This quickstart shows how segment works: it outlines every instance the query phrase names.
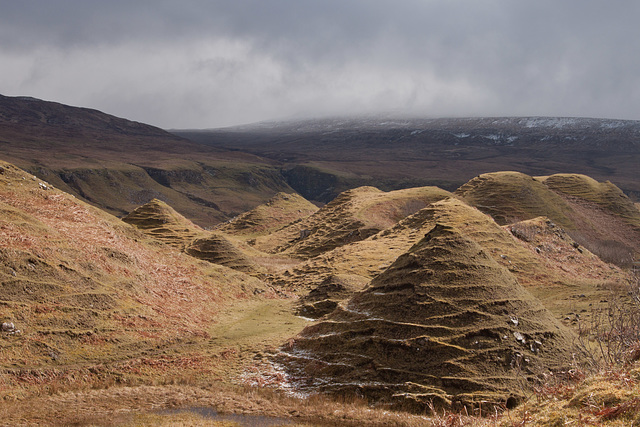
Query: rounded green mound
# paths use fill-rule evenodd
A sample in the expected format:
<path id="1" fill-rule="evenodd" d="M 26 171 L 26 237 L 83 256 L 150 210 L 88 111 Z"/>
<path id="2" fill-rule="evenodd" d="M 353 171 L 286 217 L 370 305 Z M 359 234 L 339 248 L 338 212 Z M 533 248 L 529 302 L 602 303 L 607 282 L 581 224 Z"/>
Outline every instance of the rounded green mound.
<path id="1" fill-rule="evenodd" d="M 539 301 L 526 291 L 506 269 L 500 265 L 475 242 L 465 237 L 453 227 L 436 225 L 425 237 L 384 272 L 373 280 L 368 288 L 352 297 L 345 307 L 340 307 L 320 322 L 306 328 L 280 356 L 291 377 L 299 380 L 303 390 L 365 395 L 374 401 L 405 405 L 423 410 L 433 403 L 445 406 L 513 403 L 522 398 L 527 384 L 550 370 L 566 367 L 571 361 L 572 333 L 555 320 Z"/>

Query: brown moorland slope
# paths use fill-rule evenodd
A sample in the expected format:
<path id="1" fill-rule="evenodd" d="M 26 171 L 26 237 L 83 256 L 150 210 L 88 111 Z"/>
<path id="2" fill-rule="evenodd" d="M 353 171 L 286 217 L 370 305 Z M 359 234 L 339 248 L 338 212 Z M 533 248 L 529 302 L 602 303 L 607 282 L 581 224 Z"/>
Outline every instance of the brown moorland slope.
<path id="1" fill-rule="evenodd" d="M 32 173 L 65 191 L 117 215 L 123 215 L 154 198 L 161 199 L 200 225 L 211 226 L 256 206 L 280 191 L 292 192 L 272 162 L 252 155 L 204 146 L 176 136 L 158 128 L 112 116 L 99 111 L 21 97 L 8 97 L 0 95 L 0 154 L 2 158 Z"/>
<path id="2" fill-rule="evenodd" d="M 582 175 L 566 174 L 535 178 L 516 172 L 498 172 L 479 175 L 454 192 L 468 203 L 493 217 L 499 224 L 504 225 L 541 216 L 545 216 L 563 228 L 579 243 L 608 261 L 628 266 L 632 259 L 640 255 L 640 212 L 631 200 L 612 183 L 599 183 L 592 179 Z M 610 254 L 612 245 L 616 250 Z"/>
<path id="3" fill-rule="evenodd" d="M 609 181 L 603 182 L 599 182 L 589 176 L 577 174 L 556 174 L 546 177 L 538 177 L 545 185 L 556 192 L 572 197 L 597 204 L 603 209 L 612 213 L 636 227 L 640 227 L 640 214 L 635 205 L 616 185 Z"/>
<path id="4" fill-rule="evenodd" d="M 14 324 L 19 333 L 3 333 L 0 342 L 2 372 L 0 378 L 7 389 L 39 378 L 44 381 L 58 375 L 35 370 L 59 370 L 91 364 L 114 363 L 145 357 L 149 368 L 170 364 L 171 354 L 181 354 L 187 358 L 189 345 L 206 340 L 221 311 L 233 301 L 253 297 L 256 290 L 265 295 L 273 295 L 272 290 L 257 279 L 224 267 L 196 260 L 145 236 L 128 224 L 61 191 L 10 164 L 2 162 L 0 168 L 0 320 Z M 162 362 L 150 362 L 158 358 L 169 358 Z"/>
<path id="5" fill-rule="evenodd" d="M 471 406 L 512 405 L 523 398 L 524 380 L 530 380 L 551 369 L 570 366 L 572 333 L 558 322 L 537 299 L 520 286 L 514 276 L 496 262 L 481 246 L 465 237 L 453 227 L 437 224 L 425 237 L 372 281 L 368 288 L 352 297 L 345 307 L 340 307 L 319 322 L 304 329 L 279 357 L 297 385 L 303 390 L 320 390 L 339 394 L 352 393 L 365 396 L 377 402 L 399 403 L 424 411 L 431 402 L 446 406 L 459 404 Z"/>

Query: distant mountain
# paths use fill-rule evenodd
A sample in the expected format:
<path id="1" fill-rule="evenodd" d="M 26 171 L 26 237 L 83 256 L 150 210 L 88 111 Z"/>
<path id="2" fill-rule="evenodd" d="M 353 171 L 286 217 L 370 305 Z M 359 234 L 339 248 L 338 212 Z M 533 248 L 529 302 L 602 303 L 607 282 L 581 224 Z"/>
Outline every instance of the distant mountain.
<path id="1" fill-rule="evenodd" d="M 610 180 L 637 201 L 640 197 L 640 184 L 637 171 L 640 164 L 640 121 L 581 118 L 541 117 L 424 119 L 414 118 L 366 117 L 264 123 L 221 129 L 194 131 L 173 131 L 177 135 L 215 147 L 247 152 L 282 162 L 285 176 L 292 187 L 309 199 L 328 201 L 344 190 L 355 186 L 370 185 L 386 190 L 411 186 L 436 185 L 451 191 L 475 176 L 488 172 L 512 170 L 532 175 L 548 175 L 556 173 L 582 173 L 601 181 Z"/>
<path id="2" fill-rule="evenodd" d="M 154 198 L 164 201 L 200 225 L 211 226 L 266 201 L 279 191 L 292 191 L 270 161 L 250 155 L 198 144 L 155 127 L 112 116 L 96 110 L 75 107 L 24 97 L 8 97 L 0 95 L 0 158 L 11 162 L 66 191 L 114 214 L 122 216 Z"/>
<path id="3" fill-rule="evenodd" d="M 363 186 L 372 186 L 384 191 L 434 185 L 451 192 L 472 178 L 488 172 L 511 170 L 534 176 L 562 173 L 585 174 L 599 181 L 611 181 L 635 201 L 640 200 L 640 184 L 637 171 L 640 164 L 640 121 L 549 117 L 432 119 L 383 117 L 339 118 L 290 122 L 271 122 L 220 129 L 167 131 L 100 112 L 27 97 L 8 97 L 0 95 L 0 158 L 13 163 L 61 189 L 121 217 L 155 198 L 168 204 L 190 220 L 203 227 L 210 227 L 230 219 L 267 201 L 279 192 L 296 193 L 317 204 L 327 203 L 344 191 Z"/>

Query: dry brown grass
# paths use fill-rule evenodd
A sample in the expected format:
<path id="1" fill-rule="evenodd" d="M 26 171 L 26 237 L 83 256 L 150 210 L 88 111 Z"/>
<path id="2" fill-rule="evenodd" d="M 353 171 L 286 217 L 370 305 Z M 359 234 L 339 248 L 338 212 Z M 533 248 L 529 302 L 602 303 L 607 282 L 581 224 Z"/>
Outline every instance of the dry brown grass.
<path id="1" fill-rule="evenodd" d="M 0 351 L 2 357 L 0 423 L 62 423 L 100 424 L 105 420 L 131 425 L 150 424 L 173 425 L 179 424 L 210 425 L 214 422 L 191 415 L 164 415 L 148 412 L 157 408 L 187 407 L 198 403 L 223 411 L 284 416 L 311 425 L 431 425 L 452 426 L 475 425 L 525 425 L 540 420 L 588 420 L 611 423 L 633 420 L 639 403 L 632 396 L 639 378 L 634 368 L 601 370 L 595 377 L 558 379 L 553 388 L 540 389 L 533 399 L 516 411 L 493 412 L 480 419 L 469 413 L 436 410 L 429 418 L 375 408 L 356 398 L 331 399 L 321 395 L 300 401 L 271 390 L 230 386 L 257 360 L 262 360 L 301 328 L 305 322 L 292 316 L 292 304 L 278 298 L 272 288 L 246 275 L 192 259 L 147 238 L 117 220 L 54 189 L 44 189 L 29 175 L 18 176 L 19 181 L 6 180 L 9 173 L 19 174 L 5 165 L 1 195 L 0 248 L 4 299 L 0 304 L 0 315 L 15 322 L 23 334 L 1 336 Z M 387 254 L 371 237 L 359 250 L 346 246 L 306 266 L 349 270 L 355 265 L 362 278 L 375 276 L 424 234 L 435 220 L 461 227 L 464 234 L 478 240 L 491 257 L 531 284 L 540 279 L 529 274 L 527 260 L 546 258 L 545 283 L 558 279 L 564 294 L 583 292 L 581 288 L 565 279 L 592 276 L 601 283 L 615 279 L 619 271 L 607 266 L 608 271 L 589 261 L 588 253 L 576 253 L 570 244 L 550 240 L 536 241 L 544 232 L 527 228 L 526 242 L 518 242 L 489 219 L 456 201 L 440 202 L 426 224 L 406 224 L 406 236 L 378 235 L 377 239 L 389 244 Z M 300 262 L 280 255 L 263 255 L 254 250 L 251 256 L 265 265 L 273 276 L 300 267 Z M 375 220 L 382 223 L 398 213 L 382 203 L 371 210 Z M 560 410 L 552 406 L 557 399 L 579 418 L 560 418 Z M 591 319 L 625 313 L 620 307 Z M 620 337 L 610 330 L 593 335 L 597 337 Z M 534 246 L 544 243 L 548 251 L 536 254 Z M 629 322 L 612 326 L 614 331 L 630 328 Z M 255 290 L 262 291 L 260 299 L 252 297 Z M 350 254 L 353 264 L 348 257 L 338 260 L 339 254 Z M 609 346 L 618 339 L 597 344 Z"/>
<path id="2" fill-rule="evenodd" d="M 338 400 L 319 395 L 301 399 L 286 396 L 275 390 L 212 384 L 203 388 L 179 385 L 123 387 L 119 386 L 103 389 L 69 392 L 0 404 L 0 425 L 13 425 L 20 422 L 65 424 L 78 423 L 84 425 L 89 423 L 110 424 L 136 425 L 161 423 L 165 425 L 177 425 L 183 421 L 199 423 L 193 425 L 217 425 L 210 420 L 191 415 L 177 414 L 158 414 L 151 411 L 197 407 L 210 408 L 220 413 L 234 413 L 286 418 L 296 425 L 388 426 L 392 425 L 412 427 L 429 425 L 440 416 L 433 418 L 369 407 L 363 400 L 351 398 Z"/>
<path id="3" fill-rule="evenodd" d="M 640 330 L 640 282 L 637 275 L 631 284 L 611 283 L 608 288 L 609 296 L 606 300 L 594 306 L 592 315 L 589 320 L 580 326 L 576 350 L 583 355 L 582 363 L 562 375 L 548 376 L 542 384 L 536 388 L 536 396 L 514 412 L 519 417 L 527 418 L 530 424 L 553 425 L 607 425 L 618 426 L 637 425 L 640 421 Z"/>
<path id="4" fill-rule="evenodd" d="M 590 363 L 590 369 L 601 370 L 614 366 L 625 366 L 640 359 L 640 273 L 636 271 L 633 275 L 634 279 L 631 283 L 612 282 L 607 284 L 608 298 L 592 306 L 590 318 L 585 322 L 579 322 L 578 347 Z"/>

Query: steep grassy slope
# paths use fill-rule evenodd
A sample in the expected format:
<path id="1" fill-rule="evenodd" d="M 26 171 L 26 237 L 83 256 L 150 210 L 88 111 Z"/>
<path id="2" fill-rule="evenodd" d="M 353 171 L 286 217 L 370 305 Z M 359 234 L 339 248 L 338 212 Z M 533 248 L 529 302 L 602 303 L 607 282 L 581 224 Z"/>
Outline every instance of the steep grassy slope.
<path id="1" fill-rule="evenodd" d="M 219 225 L 216 229 L 227 234 L 252 237 L 259 235 L 264 235 L 269 234 L 289 224 L 307 217 L 319 210 L 316 206 L 297 194 L 278 193 L 266 203 L 260 205 L 249 211 L 237 216 L 229 221 Z"/>
<path id="2" fill-rule="evenodd" d="M 522 379 L 531 379 L 551 369 L 570 365 L 572 334 L 555 320 L 539 301 L 521 287 L 513 275 L 501 266 L 476 243 L 466 238 L 456 228 L 437 224 L 426 236 L 383 273 L 375 278 L 367 289 L 351 298 L 345 308 L 339 308 L 318 323 L 306 328 L 281 355 L 287 369 L 303 389 L 362 394 L 378 402 L 399 402 L 423 411 L 430 402 L 448 406 L 456 403 L 471 406 L 502 404 L 513 405 L 524 397 Z"/>
<path id="3" fill-rule="evenodd" d="M 256 206 L 280 191 L 292 191 L 272 162 L 255 156 L 199 145 L 154 127 L 108 115 L 98 111 L 31 99 L 0 96 L 0 154 L 2 158 L 25 169 L 58 187 L 116 215 L 123 215 L 154 198 L 161 199 L 200 225 L 211 226 Z"/>
<path id="4" fill-rule="evenodd" d="M 433 202 L 449 196 L 448 192 L 435 187 L 425 187 L 385 192 L 372 187 L 363 187 L 346 191 L 312 215 L 279 230 L 266 237 L 256 239 L 256 248 L 268 252 L 278 252 L 304 258 L 310 258 L 351 242 L 362 240 L 393 225 L 398 221 Z"/>
<path id="5" fill-rule="evenodd" d="M 535 178 L 516 172 L 497 172 L 478 176 L 459 188 L 455 193 L 470 204 L 493 217 L 498 223 L 503 225 L 540 216 L 546 216 L 564 229 L 578 242 L 608 261 L 623 265 L 629 265 L 632 259 L 640 253 L 640 213 L 631 200 L 627 197 L 612 183 L 600 183 L 583 175 L 565 174 Z"/>
<path id="6" fill-rule="evenodd" d="M 3 161 L 0 165 L 0 320 L 13 323 L 20 333 L 3 334 L 0 340 L 2 381 L 7 387 L 24 382 L 25 369 L 64 369 L 88 364 L 113 363 L 142 357 L 163 358 L 175 352 L 184 352 L 196 343 L 204 343 L 221 311 L 236 299 L 252 297 L 255 290 L 270 295 L 270 289 L 254 278 L 224 267 L 196 260 L 146 237 L 131 226 L 65 193 Z"/>

